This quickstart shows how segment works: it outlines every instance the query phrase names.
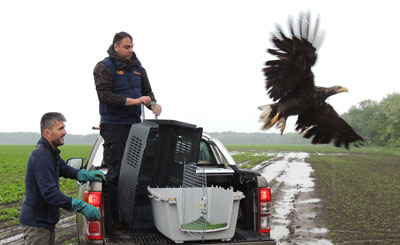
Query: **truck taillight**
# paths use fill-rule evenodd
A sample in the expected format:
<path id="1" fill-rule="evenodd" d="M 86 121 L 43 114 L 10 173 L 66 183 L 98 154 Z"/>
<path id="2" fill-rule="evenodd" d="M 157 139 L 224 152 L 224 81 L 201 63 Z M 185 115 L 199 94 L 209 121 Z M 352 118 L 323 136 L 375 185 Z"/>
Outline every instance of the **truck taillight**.
<path id="1" fill-rule="evenodd" d="M 101 219 L 92 221 L 87 220 L 84 216 L 85 222 L 85 228 L 86 234 L 88 239 L 93 240 L 102 240 L 103 238 L 103 222 L 102 201 L 102 193 L 100 192 L 92 192 L 86 191 L 84 195 L 84 201 L 94 206 L 100 210 L 101 214 Z"/>
<path id="2" fill-rule="evenodd" d="M 258 191 L 258 220 L 259 222 L 258 229 L 260 233 L 269 233 L 270 231 L 270 220 L 271 212 L 270 210 L 272 198 L 271 200 L 271 192 L 270 188 L 259 188 Z"/>
<path id="3" fill-rule="evenodd" d="M 260 201 L 265 202 L 271 202 L 271 193 L 270 188 L 259 188 L 259 193 Z"/>
<path id="4" fill-rule="evenodd" d="M 101 201 L 102 193 L 100 192 L 87 192 L 88 197 L 87 202 L 88 203 L 98 208 L 102 207 L 101 206 Z"/>

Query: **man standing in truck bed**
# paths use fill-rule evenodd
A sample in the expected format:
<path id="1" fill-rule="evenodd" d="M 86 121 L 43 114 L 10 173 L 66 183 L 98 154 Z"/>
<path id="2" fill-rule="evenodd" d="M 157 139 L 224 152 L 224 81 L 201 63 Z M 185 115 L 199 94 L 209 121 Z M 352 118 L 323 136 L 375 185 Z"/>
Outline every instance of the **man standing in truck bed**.
<path id="1" fill-rule="evenodd" d="M 115 34 L 112 44 L 107 51 L 109 56 L 98 63 L 94 69 L 94 78 L 97 92 L 100 104 L 100 113 L 101 117 L 100 128 L 100 134 L 104 140 L 104 160 L 108 167 L 107 180 L 104 192 L 107 196 L 108 192 L 111 208 L 111 212 L 114 224 L 118 224 L 118 207 L 117 202 L 118 182 L 122 158 L 125 146 L 131 125 L 137 123 L 141 123 L 141 103 L 145 104 L 150 109 L 148 105 L 151 101 L 156 101 L 147 76 L 146 70 L 142 67 L 140 62 L 133 51 L 133 41 L 131 35 L 125 32 L 120 32 Z M 154 114 L 159 115 L 161 112 L 161 105 L 150 106 Z"/>

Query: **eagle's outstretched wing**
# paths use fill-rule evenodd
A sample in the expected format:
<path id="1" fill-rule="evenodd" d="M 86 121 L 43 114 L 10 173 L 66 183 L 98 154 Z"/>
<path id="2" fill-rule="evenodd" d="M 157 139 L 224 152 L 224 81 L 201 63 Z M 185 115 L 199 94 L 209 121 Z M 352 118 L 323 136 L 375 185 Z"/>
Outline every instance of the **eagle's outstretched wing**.
<path id="1" fill-rule="evenodd" d="M 278 32 L 271 38 L 276 49 L 268 49 L 269 53 L 277 57 L 278 59 L 267 61 L 264 70 L 266 78 L 266 88 L 268 93 L 275 103 L 261 106 L 258 108 L 263 111 L 259 119 L 263 124 L 262 129 L 266 130 L 274 126 L 280 128 L 282 134 L 286 125 L 286 121 L 289 116 L 298 115 L 298 119 L 296 123 L 296 131 L 303 133 L 303 137 L 312 139 L 312 144 L 326 144 L 332 141 L 336 147 L 344 146 L 348 148 L 350 143 L 361 144 L 364 139 L 355 132 L 335 111 L 332 106 L 325 102 L 328 97 L 338 93 L 347 91 L 347 89 L 341 86 L 335 86 L 328 88 L 314 86 L 314 76 L 311 70 L 317 59 L 317 47 L 321 44 L 322 38 L 318 30 L 319 24 L 319 19 L 318 17 L 314 28 L 311 28 L 310 19 L 310 14 L 300 14 L 297 30 L 293 24 L 293 20 L 289 20 L 290 37 L 286 36 L 278 25 Z"/>
<path id="2" fill-rule="evenodd" d="M 277 101 L 292 96 L 293 92 L 298 94 L 299 90 L 308 90 L 314 88 L 314 76 L 310 68 L 315 64 L 317 57 L 315 41 L 319 45 L 322 39 L 318 31 L 319 21 L 318 17 L 314 29 L 311 31 L 310 20 L 310 15 L 309 13 L 305 15 L 301 14 L 299 20 L 297 33 L 295 32 L 293 22 L 290 18 L 289 22 L 289 26 L 291 37 L 287 37 L 283 32 L 279 26 L 277 26 L 278 33 L 272 35 L 272 41 L 277 49 L 268 49 L 269 53 L 277 57 L 279 59 L 267 61 L 266 66 L 263 70 L 266 77 L 266 88 L 273 101 Z"/>
<path id="3" fill-rule="evenodd" d="M 296 131 L 304 132 L 303 137 L 308 138 L 312 138 L 312 144 L 327 144 L 333 141 L 334 145 L 337 147 L 345 146 L 347 150 L 350 143 L 356 142 L 354 146 L 362 145 L 364 139 L 355 132 L 350 125 L 347 124 L 335 111 L 332 106 L 324 102 L 324 104 L 319 106 L 315 106 L 303 114 L 300 114 L 296 123 Z"/>

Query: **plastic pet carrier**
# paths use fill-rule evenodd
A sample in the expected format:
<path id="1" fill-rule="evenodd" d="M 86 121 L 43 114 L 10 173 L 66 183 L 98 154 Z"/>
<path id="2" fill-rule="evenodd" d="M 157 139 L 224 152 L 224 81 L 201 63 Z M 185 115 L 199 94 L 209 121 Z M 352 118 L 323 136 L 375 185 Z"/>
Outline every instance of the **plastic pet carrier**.
<path id="1" fill-rule="evenodd" d="M 209 187 L 205 188 L 148 188 L 151 200 L 155 225 L 158 230 L 164 235 L 177 243 L 181 243 L 185 241 L 214 240 L 221 240 L 228 241 L 233 237 L 235 232 L 240 201 L 244 196 L 242 192 L 238 191 L 234 192 L 233 189 L 226 189 L 219 187 Z M 188 203 L 185 204 L 185 193 L 191 193 L 192 196 L 204 195 L 203 197 L 193 201 L 192 206 L 188 206 Z"/>
<path id="2" fill-rule="evenodd" d="M 233 188 L 226 189 L 219 187 L 207 187 L 207 179 L 203 168 L 199 168 L 193 163 L 184 165 L 183 182 L 181 188 L 152 188 L 148 187 L 149 197 L 151 198 L 153 215 L 156 228 L 164 235 L 177 243 L 181 243 L 185 241 L 214 240 L 218 239 L 228 241 L 233 237 L 235 232 L 240 200 L 245 197 L 242 192 L 238 191 L 234 192 Z"/>
<path id="3" fill-rule="evenodd" d="M 202 128 L 198 128 L 194 125 L 172 120 L 147 120 L 142 123 L 132 125 L 124 153 L 121 166 L 118 189 L 118 204 L 120 219 L 129 225 L 130 230 L 154 227 L 154 223 L 151 206 L 151 201 L 148 197 L 147 187 L 178 187 L 182 185 L 182 179 L 184 164 L 197 161 L 202 133 Z"/>

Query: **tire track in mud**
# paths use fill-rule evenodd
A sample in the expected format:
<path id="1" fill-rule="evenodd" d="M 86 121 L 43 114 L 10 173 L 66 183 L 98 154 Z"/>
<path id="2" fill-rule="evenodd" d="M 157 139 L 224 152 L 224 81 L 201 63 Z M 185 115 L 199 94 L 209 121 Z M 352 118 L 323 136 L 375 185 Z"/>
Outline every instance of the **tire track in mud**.
<path id="1" fill-rule="evenodd" d="M 285 153 L 279 153 L 276 158 L 270 160 L 259 165 L 254 168 L 262 173 L 270 184 L 273 197 L 271 224 L 271 237 L 275 239 L 278 244 L 333 244 L 329 239 L 329 233 L 327 229 L 323 227 L 318 220 L 319 214 L 321 211 L 320 201 L 314 191 L 314 183 L 311 175 L 313 170 L 309 164 L 304 160 L 309 157 L 308 153 L 296 152 L 287 152 Z"/>
<path id="2" fill-rule="evenodd" d="M 61 212 L 65 212 L 70 216 L 64 216 L 59 222 L 56 227 L 56 244 L 65 244 L 65 242 L 75 237 L 76 236 L 75 231 L 75 215 L 71 215 L 69 212 L 63 211 Z M 23 237 L 23 233 L 22 229 L 20 225 L 14 225 L 16 226 L 7 227 L 0 230 L 0 245 L 23 245 L 24 243 Z"/>

